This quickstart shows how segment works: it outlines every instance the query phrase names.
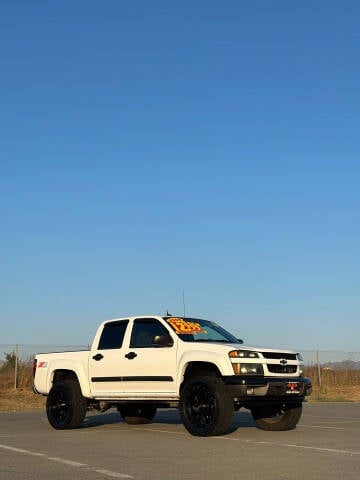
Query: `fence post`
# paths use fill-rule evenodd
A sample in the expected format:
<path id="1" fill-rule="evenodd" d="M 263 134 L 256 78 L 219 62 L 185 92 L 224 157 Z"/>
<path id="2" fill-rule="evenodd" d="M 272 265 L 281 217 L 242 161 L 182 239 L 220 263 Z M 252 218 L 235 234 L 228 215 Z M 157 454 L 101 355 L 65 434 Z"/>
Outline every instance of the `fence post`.
<path id="1" fill-rule="evenodd" d="M 14 389 L 17 389 L 18 369 L 18 359 L 19 349 L 18 345 L 16 345 L 15 350 L 15 365 L 14 382 Z"/>
<path id="2" fill-rule="evenodd" d="M 320 359 L 319 350 L 317 350 L 317 365 L 318 377 L 319 389 L 321 388 L 322 382 L 321 374 Z"/>

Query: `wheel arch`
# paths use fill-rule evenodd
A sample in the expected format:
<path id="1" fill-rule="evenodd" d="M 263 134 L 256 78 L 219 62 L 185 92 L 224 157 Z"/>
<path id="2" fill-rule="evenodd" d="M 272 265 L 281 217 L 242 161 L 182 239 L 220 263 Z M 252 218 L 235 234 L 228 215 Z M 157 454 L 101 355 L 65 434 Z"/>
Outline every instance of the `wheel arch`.
<path id="1" fill-rule="evenodd" d="M 53 384 L 60 381 L 67 381 L 71 380 L 73 381 L 77 381 L 80 383 L 77 375 L 74 370 L 68 369 L 59 369 L 61 368 L 54 370 L 52 373 L 52 382 Z"/>
<path id="2" fill-rule="evenodd" d="M 211 362 L 207 361 L 201 361 L 197 360 L 195 361 L 191 361 L 187 363 L 184 367 L 180 384 L 180 390 L 186 381 L 192 378 L 200 376 L 212 376 L 216 377 L 221 378 L 221 373 L 217 365 Z"/>
<path id="3" fill-rule="evenodd" d="M 54 362 L 49 370 L 47 385 L 48 383 L 48 393 L 55 382 L 60 381 L 76 381 L 79 383 L 82 395 L 85 397 L 89 398 L 91 397 L 90 393 L 89 388 L 87 377 L 83 367 L 75 362 L 67 362 L 64 361 L 60 362 Z"/>
<path id="4" fill-rule="evenodd" d="M 232 375 L 233 373 L 229 359 L 224 355 L 223 351 L 219 352 L 207 351 L 200 350 L 198 351 L 185 352 L 179 359 L 178 378 L 177 376 L 179 394 L 185 379 L 192 378 L 189 376 L 196 374 L 200 376 L 206 375 L 208 371 L 213 376 L 217 376 L 220 378 L 227 375 Z"/>

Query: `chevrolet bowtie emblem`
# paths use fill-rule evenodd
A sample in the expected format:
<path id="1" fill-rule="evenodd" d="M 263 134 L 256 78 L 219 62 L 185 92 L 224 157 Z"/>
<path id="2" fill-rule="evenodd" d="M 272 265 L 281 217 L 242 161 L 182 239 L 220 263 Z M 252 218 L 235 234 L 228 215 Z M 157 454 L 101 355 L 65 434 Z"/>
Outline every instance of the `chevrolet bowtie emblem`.
<path id="1" fill-rule="evenodd" d="M 280 363 L 283 365 L 286 365 L 287 364 L 287 360 L 283 359 L 281 361 L 280 359 Z"/>

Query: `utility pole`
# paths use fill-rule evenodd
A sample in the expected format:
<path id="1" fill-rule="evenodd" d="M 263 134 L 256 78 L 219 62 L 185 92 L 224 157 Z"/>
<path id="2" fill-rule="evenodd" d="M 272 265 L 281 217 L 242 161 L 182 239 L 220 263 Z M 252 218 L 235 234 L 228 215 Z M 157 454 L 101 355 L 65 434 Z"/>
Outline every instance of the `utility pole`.
<path id="1" fill-rule="evenodd" d="M 15 364 L 14 381 L 14 389 L 17 389 L 17 385 L 18 371 L 18 361 L 19 349 L 18 345 L 16 345 L 15 350 Z"/>
<path id="2" fill-rule="evenodd" d="M 318 376 L 319 390 L 321 387 L 322 383 L 321 374 L 320 359 L 319 350 L 317 350 L 317 364 Z"/>

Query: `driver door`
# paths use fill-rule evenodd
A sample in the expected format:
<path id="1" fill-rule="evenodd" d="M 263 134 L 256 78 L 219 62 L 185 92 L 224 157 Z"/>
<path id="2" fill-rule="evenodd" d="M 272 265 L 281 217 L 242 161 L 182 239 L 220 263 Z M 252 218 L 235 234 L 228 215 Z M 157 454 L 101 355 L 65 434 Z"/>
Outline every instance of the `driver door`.
<path id="1" fill-rule="evenodd" d="M 129 346 L 124 353 L 125 362 L 122 362 L 124 379 L 124 391 L 128 394 L 135 396 L 161 396 L 162 393 L 176 393 L 176 369 L 177 343 L 175 337 L 158 319 L 152 318 L 139 318 L 134 320 Z M 169 335 L 172 339 L 172 346 L 155 346 L 152 341 L 156 335 Z"/>

